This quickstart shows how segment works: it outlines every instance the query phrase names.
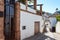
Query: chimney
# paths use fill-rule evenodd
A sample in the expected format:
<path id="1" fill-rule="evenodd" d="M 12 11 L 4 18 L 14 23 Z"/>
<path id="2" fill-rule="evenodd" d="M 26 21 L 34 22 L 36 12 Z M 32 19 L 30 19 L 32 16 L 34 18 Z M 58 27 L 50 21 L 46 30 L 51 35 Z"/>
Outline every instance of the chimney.
<path id="1" fill-rule="evenodd" d="M 37 2 L 38 1 L 34 0 L 34 8 L 36 11 L 36 6 Z"/>
<path id="2" fill-rule="evenodd" d="M 42 15 L 42 5 L 44 4 L 40 4 L 40 15 Z"/>

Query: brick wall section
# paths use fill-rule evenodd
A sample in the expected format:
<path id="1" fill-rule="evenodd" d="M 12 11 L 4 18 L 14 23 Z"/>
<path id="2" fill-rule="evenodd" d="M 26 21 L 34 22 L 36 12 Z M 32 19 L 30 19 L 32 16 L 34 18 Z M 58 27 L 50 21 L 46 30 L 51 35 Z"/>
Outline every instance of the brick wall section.
<path id="1" fill-rule="evenodd" d="M 0 0 L 0 11 L 4 11 L 4 0 Z"/>
<path id="2" fill-rule="evenodd" d="M 0 40 L 4 40 L 4 17 L 0 17 Z M 3 12 L 4 12 L 4 0 L 0 0 L 0 11 Z"/>
<path id="3" fill-rule="evenodd" d="M 15 4 L 15 16 L 14 14 L 15 20 L 14 18 L 15 22 L 15 40 L 20 40 L 20 4 L 21 3 L 17 2 Z"/>

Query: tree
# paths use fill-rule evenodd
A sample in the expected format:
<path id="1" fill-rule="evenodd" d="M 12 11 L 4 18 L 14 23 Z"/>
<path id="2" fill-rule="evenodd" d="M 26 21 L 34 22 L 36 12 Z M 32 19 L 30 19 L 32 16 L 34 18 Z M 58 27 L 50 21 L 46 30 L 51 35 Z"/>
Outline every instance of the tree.
<path id="1" fill-rule="evenodd" d="M 58 21 L 60 21 L 60 15 L 56 15 L 57 22 Z"/>
<path id="2" fill-rule="evenodd" d="M 56 12 L 58 9 L 59 8 L 56 8 Z"/>
<path id="3" fill-rule="evenodd" d="M 18 0 L 18 1 L 23 3 L 24 5 L 25 3 L 25 1 L 27 0 Z"/>
<path id="4" fill-rule="evenodd" d="M 23 3 L 24 5 L 25 3 L 25 1 L 27 0 L 18 0 L 18 1 Z M 34 2 L 34 0 L 28 0 L 29 2 L 29 4 Z"/>

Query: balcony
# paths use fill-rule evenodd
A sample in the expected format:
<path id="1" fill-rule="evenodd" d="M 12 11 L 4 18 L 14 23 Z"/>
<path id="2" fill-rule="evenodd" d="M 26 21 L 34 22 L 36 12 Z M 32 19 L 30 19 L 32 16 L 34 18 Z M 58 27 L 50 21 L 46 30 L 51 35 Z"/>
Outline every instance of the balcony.
<path id="1" fill-rule="evenodd" d="M 21 3 L 20 4 L 20 9 L 30 11 L 28 12 L 36 13 L 36 10 L 32 8 Z M 27 6 L 27 10 L 26 8 Z"/>

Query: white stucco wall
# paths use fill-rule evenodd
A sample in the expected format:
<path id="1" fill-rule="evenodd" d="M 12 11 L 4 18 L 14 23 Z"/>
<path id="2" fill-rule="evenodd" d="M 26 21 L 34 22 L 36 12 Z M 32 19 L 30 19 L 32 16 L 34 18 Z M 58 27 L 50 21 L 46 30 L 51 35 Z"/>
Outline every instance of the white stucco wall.
<path id="1" fill-rule="evenodd" d="M 60 33 L 60 22 L 57 22 L 56 27 L 56 32 L 59 33 Z"/>
<path id="2" fill-rule="evenodd" d="M 29 7 L 27 7 L 27 11 L 31 12 L 36 14 L 36 10 L 33 9 Z M 20 9 L 26 10 L 26 6 L 24 4 L 20 3 Z"/>
<path id="3" fill-rule="evenodd" d="M 40 21 L 40 33 L 41 31 L 42 28 L 41 28 L 43 21 L 42 22 L 42 17 L 40 16 L 28 13 L 29 12 L 20 11 L 21 18 L 20 16 L 21 20 L 21 25 L 20 23 L 21 31 L 21 40 L 24 40 L 22 39 L 27 38 L 34 35 L 34 22 L 36 21 Z M 22 30 L 22 26 L 26 26 L 26 29 L 24 30 Z"/>
<path id="4" fill-rule="evenodd" d="M 20 3 L 20 9 L 22 9 L 26 10 L 26 6 L 24 4 Z"/>
<path id="5" fill-rule="evenodd" d="M 51 27 L 55 27 L 55 26 L 57 22 L 56 18 L 54 17 L 50 17 L 49 19 L 51 23 Z"/>
<path id="6" fill-rule="evenodd" d="M 33 9 L 29 7 L 26 9 L 31 12 L 36 13 L 36 10 Z"/>

